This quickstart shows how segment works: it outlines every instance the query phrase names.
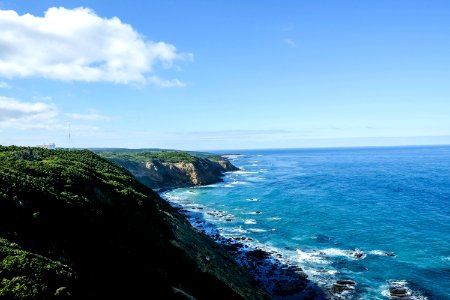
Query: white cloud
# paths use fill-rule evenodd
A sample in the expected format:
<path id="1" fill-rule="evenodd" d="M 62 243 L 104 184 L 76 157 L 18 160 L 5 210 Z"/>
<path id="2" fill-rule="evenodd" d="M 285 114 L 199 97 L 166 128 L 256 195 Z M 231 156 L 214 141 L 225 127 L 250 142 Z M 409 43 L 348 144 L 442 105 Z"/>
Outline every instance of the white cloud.
<path id="1" fill-rule="evenodd" d="M 112 118 L 93 112 L 87 114 L 71 113 L 66 113 L 65 115 L 70 118 L 76 120 L 96 121 L 106 120 L 110 120 Z"/>
<path id="2" fill-rule="evenodd" d="M 8 89 L 12 87 L 6 82 L 0 81 L 0 89 Z"/>
<path id="3" fill-rule="evenodd" d="M 0 10 L 0 75 L 8 78 L 33 76 L 59 80 L 72 80 L 92 82 L 102 81 L 125 84 L 143 84 L 150 83 L 165 87 L 183 85 L 177 79 L 169 80 L 155 77 L 155 66 L 159 64 L 165 68 L 171 68 L 176 61 L 191 60 L 193 54 L 179 53 L 175 46 L 162 42 L 155 42 L 148 40 L 133 29 L 131 25 L 123 23 L 119 18 L 115 17 L 109 19 L 98 17 L 92 9 L 82 7 L 73 9 L 59 8 L 54 7 L 48 9 L 42 17 L 29 14 L 19 15 L 14 11 Z"/>
<path id="4" fill-rule="evenodd" d="M 0 95 L 0 128 L 30 129 L 37 128 L 51 128 L 55 124 L 58 112 L 55 106 L 51 104 L 40 102 L 23 102 L 12 98 L 2 97 Z"/>
<path id="5" fill-rule="evenodd" d="M 297 46 L 296 42 L 293 39 L 289 38 L 284 38 L 283 41 L 285 44 L 291 48 L 296 48 Z"/>
<path id="6" fill-rule="evenodd" d="M 34 101 L 35 100 L 42 101 L 52 101 L 52 97 L 50 96 L 33 96 Z"/>
<path id="7" fill-rule="evenodd" d="M 148 78 L 148 82 L 160 87 L 164 88 L 175 87 L 182 87 L 186 85 L 178 79 L 169 79 L 171 80 L 161 78 L 157 76 L 152 76 Z"/>

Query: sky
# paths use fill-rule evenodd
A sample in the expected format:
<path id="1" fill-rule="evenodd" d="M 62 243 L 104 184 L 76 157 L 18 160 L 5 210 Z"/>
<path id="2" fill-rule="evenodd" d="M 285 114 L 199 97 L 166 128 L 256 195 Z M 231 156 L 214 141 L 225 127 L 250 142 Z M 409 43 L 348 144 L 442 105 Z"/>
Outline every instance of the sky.
<path id="1" fill-rule="evenodd" d="M 391 0 L 227 1 L 184 0 L 138 1 L 0 1 L 0 145 L 35 145 L 55 143 L 57 147 L 82 147 L 163 148 L 195 150 L 409 145 L 450 144 L 450 1 Z"/>

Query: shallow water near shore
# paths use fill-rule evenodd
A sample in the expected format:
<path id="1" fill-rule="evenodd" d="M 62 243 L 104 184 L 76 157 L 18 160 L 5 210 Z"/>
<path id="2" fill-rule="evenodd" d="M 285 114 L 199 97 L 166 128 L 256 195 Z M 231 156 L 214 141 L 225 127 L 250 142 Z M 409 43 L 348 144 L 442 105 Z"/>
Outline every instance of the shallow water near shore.
<path id="1" fill-rule="evenodd" d="M 450 299 L 450 146 L 427 147 L 268 150 L 240 151 L 240 155 L 230 157 L 233 164 L 239 167 L 240 171 L 227 173 L 223 183 L 203 187 L 179 189 L 167 192 L 165 196 L 192 212 L 199 214 L 212 225 L 212 229 L 227 237 L 241 238 L 253 246 L 276 251 L 281 254 L 287 263 L 301 267 L 308 274 L 310 279 L 325 288 L 331 288 L 336 281 L 342 279 L 352 279 L 357 283 L 354 291 L 349 291 L 336 295 L 344 299 L 389 299 L 389 287 L 403 287 L 412 299 Z"/>

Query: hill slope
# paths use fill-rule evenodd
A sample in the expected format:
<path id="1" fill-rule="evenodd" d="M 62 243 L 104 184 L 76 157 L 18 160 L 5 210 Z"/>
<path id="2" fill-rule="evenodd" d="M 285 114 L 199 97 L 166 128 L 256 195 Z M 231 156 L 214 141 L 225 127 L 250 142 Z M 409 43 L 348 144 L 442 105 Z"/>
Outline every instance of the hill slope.
<path id="1" fill-rule="evenodd" d="M 184 218 L 155 193 L 137 181 L 127 172 L 89 151 L 70 151 L 0 146 L 0 278 L 0 298 L 24 299 L 29 298 L 44 299 L 62 296 L 76 298 L 96 298 L 121 297 L 125 299 L 155 298 L 204 299 L 264 299 L 268 297 L 266 293 L 259 289 L 223 249 L 207 237 L 192 228 Z"/>

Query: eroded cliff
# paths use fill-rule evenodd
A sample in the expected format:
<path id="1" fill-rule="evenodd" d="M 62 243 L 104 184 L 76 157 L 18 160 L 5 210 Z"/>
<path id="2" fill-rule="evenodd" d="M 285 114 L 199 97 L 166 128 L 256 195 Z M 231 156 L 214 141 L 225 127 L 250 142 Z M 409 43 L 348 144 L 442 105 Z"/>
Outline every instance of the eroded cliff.
<path id="1" fill-rule="evenodd" d="M 153 189 L 165 189 L 194 186 L 212 184 L 222 181 L 222 177 L 225 172 L 239 170 L 226 159 L 216 155 L 208 155 L 198 156 L 185 152 L 170 152 L 162 157 L 154 152 L 143 152 L 138 154 L 120 153 L 100 153 L 102 156 L 123 167 L 127 170 L 137 179 L 147 186 Z"/>

